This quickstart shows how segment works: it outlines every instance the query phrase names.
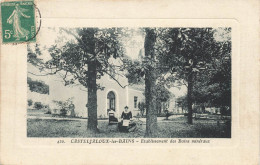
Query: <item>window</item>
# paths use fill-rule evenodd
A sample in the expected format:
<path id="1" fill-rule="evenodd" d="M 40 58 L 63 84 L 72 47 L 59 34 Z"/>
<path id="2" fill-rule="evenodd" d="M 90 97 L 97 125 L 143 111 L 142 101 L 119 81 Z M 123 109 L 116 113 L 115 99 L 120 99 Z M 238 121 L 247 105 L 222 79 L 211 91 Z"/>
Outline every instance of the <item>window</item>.
<path id="1" fill-rule="evenodd" d="M 134 108 L 137 108 L 137 103 L 138 97 L 136 96 L 134 96 Z"/>

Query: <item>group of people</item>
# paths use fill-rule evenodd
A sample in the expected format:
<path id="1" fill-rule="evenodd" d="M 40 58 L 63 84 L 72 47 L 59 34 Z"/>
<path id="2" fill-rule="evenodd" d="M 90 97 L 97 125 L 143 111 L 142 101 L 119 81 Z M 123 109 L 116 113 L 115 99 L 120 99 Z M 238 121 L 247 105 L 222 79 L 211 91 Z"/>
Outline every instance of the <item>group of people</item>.
<path id="1" fill-rule="evenodd" d="M 117 121 L 119 120 L 114 117 L 114 120 L 118 122 L 118 130 L 121 132 L 128 132 L 133 129 L 136 125 L 132 119 L 133 115 L 132 117 L 132 112 L 130 111 L 128 106 L 126 106 L 125 105 L 124 110 L 121 115 L 121 121 L 119 122 Z"/>

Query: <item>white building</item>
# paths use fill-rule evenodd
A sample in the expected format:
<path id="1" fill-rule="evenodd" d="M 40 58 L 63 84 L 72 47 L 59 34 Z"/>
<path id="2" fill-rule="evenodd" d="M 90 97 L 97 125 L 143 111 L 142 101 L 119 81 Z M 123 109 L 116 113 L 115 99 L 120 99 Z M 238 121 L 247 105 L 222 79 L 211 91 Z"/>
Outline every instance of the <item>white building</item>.
<path id="1" fill-rule="evenodd" d="M 105 90 L 97 90 L 97 101 L 98 117 L 107 117 L 108 108 L 114 110 L 116 115 L 120 116 L 125 106 L 128 106 L 134 115 L 136 115 L 140 112 L 138 108 L 138 104 L 145 101 L 144 98 L 144 87 L 136 86 L 127 86 L 128 82 L 127 78 L 122 76 L 118 76 L 117 79 L 120 84 L 125 87 L 123 88 L 115 81 L 107 75 L 105 75 L 97 81 Z M 35 92 L 31 92 L 28 88 L 28 101 L 30 98 L 34 102 L 41 102 L 46 105 L 49 105 L 52 110 L 60 108 L 52 101 L 65 101 L 70 98 L 73 98 L 73 103 L 75 106 L 75 112 L 76 116 L 83 117 L 87 117 L 87 100 L 88 96 L 87 89 L 81 85 L 69 86 L 65 86 L 62 78 L 57 75 L 37 76 L 43 74 L 36 68 L 32 65 L 28 63 L 28 76 L 34 80 L 42 81 L 49 86 L 49 94 L 40 94 Z"/>
<path id="2" fill-rule="evenodd" d="M 136 85 L 128 86 L 128 79 L 124 76 L 119 76 L 125 74 L 115 74 L 115 78 L 117 79 L 118 83 L 108 75 L 106 74 L 96 81 L 105 89 L 103 90 L 97 90 L 97 113 L 98 117 L 102 118 L 108 116 L 107 112 L 110 109 L 114 110 L 117 117 L 119 117 L 124 109 L 127 105 L 132 112 L 134 116 L 140 114 L 140 111 L 138 107 L 138 103 L 145 102 L 144 89 L 144 85 Z M 75 115 L 79 117 L 87 117 L 87 101 L 88 95 L 87 88 L 79 84 L 70 86 L 65 86 L 63 81 L 61 77 L 57 74 L 53 75 L 41 76 L 36 76 L 44 74 L 35 67 L 28 62 L 28 77 L 32 78 L 32 80 L 40 80 L 49 85 L 49 95 L 39 94 L 28 90 L 28 101 L 30 98 L 33 102 L 40 101 L 44 104 L 49 106 L 53 113 L 56 108 L 56 113 L 59 108 L 53 101 L 65 101 L 72 98 L 75 109 Z M 172 93 L 172 97 L 166 102 L 162 103 L 161 110 L 162 114 L 166 108 L 169 112 L 176 113 L 176 95 L 179 96 L 181 90 L 173 89 L 168 90 Z M 121 66 L 120 61 L 114 59 L 110 59 L 110 62 Z M 123 88 L 120 86 L 126 86 Z"/>

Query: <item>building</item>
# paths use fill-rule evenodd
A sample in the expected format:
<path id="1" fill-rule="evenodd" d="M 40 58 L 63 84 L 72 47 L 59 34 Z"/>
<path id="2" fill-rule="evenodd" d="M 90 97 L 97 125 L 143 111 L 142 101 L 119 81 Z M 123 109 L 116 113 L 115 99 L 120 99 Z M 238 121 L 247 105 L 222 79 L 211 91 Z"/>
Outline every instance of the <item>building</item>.
<path id="1" fill-rule="evenodd" d="M 134 116 L 140 114 L 140 111 L 138 107 L 139 103 L 144 102 L 144 86 L 136 85 L 128 86 L 128 79 L 123 76 L 115 75 L 116 81 L 108 75 L 104 75 L 102 78 L 97 80 L 97 83 L 105 89 L 97 91 L 97 114 L 99 118 L 103 118 L 108 116 L 108 109 L 114 110 L 117 117 L 119 117 L 124 109 L 127 105 L 132 112 Z M 74 105 L 75 109 L 75 115 L 79 117 L 87 117 L 87 99 L 88 97 L 87 88 L 86 88 L 79 84 L 71 86 L 65 86 L 62 78 L 58 75 L 54 75 L 38 76 L 43 74 L 35 67 L 28 62 L 28 76 L 33 80 L 43 81 L 45 84 L 49 85 L 49 94 L 40 94 L 35 92 L 31 92 L 28 88 L 28 100 L 30 99 L 34 102 L 41 102 L 45 105 L 48 105 L 53 113 L 59 113 L 60 106 L 59 108 L 55 102 L 56 101 L 65 101 L 70 99 Z M 116 61 L 111 60 L 112 63 Z"/>
<path id="2" fill-rule="evenodd" d="M 124 109 L 127 105 L 132 112 L 134 116 L 141 114 L 138 105 L 143 102 L 145 102 L 144 89 L 144 85 L 128 85 L 128 80 L 124 75 L 123 77 L 124 73 L 117 74 L 115 73 L 119 71 L 112 70 L 111 75 L 118 81 L 116 81 L 107 74 L 103 76 L 97 80 L 97 84 L 98 84 L 105 89 L 101 90 L 97 90 L 97 114 L 99 118 L 104 118 L 108 117 L 108 110 L 114 110 L 117 117 L 119 117 Z M 44 105 L 48 105 L 53 113 L 59 113 L 60 108 L 55 101 L 61 101 L 65 102 L 66 100 L 70 99 L 74 106 L 75 115 L 79 117 L 88 117 L 87 103 L 88 93 L 86 88 L 80 84 L 76 84 L 71 86 L 65 86 L 63 79 L 57 74 L 54 75 L 38 76 L 43 74 L 35 67 L 32 64 L 28 63 L 28 76 L 33 80 L 37 80 L 42 81 L 49 86 L 49 94 L 39 94 L 35 92 L 31 92 L 28 88 L 28 100 L 30 99 L 34 102 L 39 102 L 41 101 Z M 158 105 L 158 113 L 163 113 L 167 110 L 172 113 L 181 113 L 180 110 L 176 104 L 176 98 L 181 95 L 184 95 L 183 90 L 173 89 L 167 89 L 170 91 L 171 95 L 170 99 L 164 102 L 163 101 L 159 107 Z M 118 65 L 122 65 L 120 61 L 110 57 L 109 61 L 111 64 Z M 142 56 L 140 51 L 138 59 L 141 60 Z"/>

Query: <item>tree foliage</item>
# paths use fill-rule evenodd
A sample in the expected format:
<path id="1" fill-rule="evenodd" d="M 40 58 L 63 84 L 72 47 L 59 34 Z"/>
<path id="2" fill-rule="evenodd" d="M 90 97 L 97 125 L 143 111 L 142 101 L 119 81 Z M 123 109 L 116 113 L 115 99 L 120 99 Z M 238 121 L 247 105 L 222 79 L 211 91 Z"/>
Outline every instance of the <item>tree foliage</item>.
<path id="1" fill-rule="evenodd" d="M 113 76 L 120 73 L 120 66 L 117 65 L 110 62 L 111 57 L 116 58 L 122 58 L 124 51 L 124 49 L 120 40 L 123 36 L 125 29 L 121 28 L 106 28 L 102 29 L 96 28 L 78 28 L 68 29 L 60 28 L 59 30 L 60 34 L 58 42 L 54 45 L 53 45 L 48 49 L 51 59 L 46 62 L 44 62 L 38 58 L 39 52 L 32 53 L 29 47 L 28 50 L 28 61 L 36 66 L 41 70 L 45 71 L 49 74 L 57 74 L 62 77 L 65 85 L 80 84 L 88 89 L 88 118 L 89 116 L 88 125 L 88 130 L 96 132 L 97 130 L 97 89 L 104 89 L 97 82 L 104 74 L 108 74 L 113 79 L 121 86 L 120 82 Z M 68 35 L 71 39 L 66 39 Z"/>
<path id="2" fill-rule="evenodd" d="M 29 77 L 27 77 L 27 83 L 29 87 L 30 91 L 35 92 L 42 94 L 49 94 L 49 86 L 42 81 L 34 80 L 33 80 Z"/>
<path id="3" fill-rule="evenodd" d="M 200 72 L 195 78 L 196 80 L 194 86 L 194 92 L 193 97 L 194 101 L 198 102 L 199 103 L 206 103 L 210 106 L 220 107 L 227 106 L 231 109 L 231 40 L 228 35 L 227 38 L 225 36 L 226 39 L 222 41 L 217 42 L 219 47 L 218 56 L 214 56 L 209 64 L 209 66 L 204 72 Z M 231 29 L 227 28 L 223 31 L 230 35 Z"/>
<path id="4" fill-rule="evenodd" d="M 189 71 L 194 72 L 198 72 L 202 69 L 205 69 L 211 62 L 213 57 L 219 56 L 219 47 L 217 43 L 214 39 L 214 29 L 208 28 L 164 28 L 157 31 L 161 35 L 157 35 L 161 37 L 157 41 L 156 48 L 158 55 L 158 59 L 161 65 L 165 67 L 167 71 L 174 75 L 175 79 L 171 79 L 172 82 L 183 80 L 187 82 L 187 78 L 190 73 Z"/>
<path id="5" fill-rule="evenodd" d="M 111 57 L 115 58 L 123 56 L 124 50 L 120 41 L 121 33 L 122 29 L 116 28 L 101 29 L 95 28 L 84 28 L 80 29 L 72 29 L 77 32 L 72 33 L 70 30 L 62 29 L 69 34 L 73 35 L 77 40 L 73 42 L 66 42 L 61 48 L 57 45 L 53 45 L 49 50 L 52 59 L 46 63 L 47 68 L 53 70 L 53 72 L 63 71 L 63 78 L 66 86 L 67 85 L 73 84 L 77 81 L 85 87 L 88 88 L 88 81 L 86 81 L 89 76 L 88 67 L 89 63 L 93 63 L 96 65 L 96 69 L 97 79 L 100 79 L 104 74 L 108 74 L 114 78 L 111 71 L 115 72 L 119 70 L 119 66 L 114 65 L 109 62 L 109 58 Z M 97 85 L 98 89 L 103 89 L 98 83 Z"/>
<path id="6" fill-rule="evenodd" d="M 230 87 L 231 67 L 230 69 L 231 60 L 230 56 L 231 48 L 230 38 L 226 37 L 223 41 L 218 41 L 215 36 L 218 31 L 212 28 L 162 28 L 157 31 L 160 36 L 155 47 L 159 63 L 163 66 L 160 66 L 171 74 L 164 80 L 173 86 L 184 84 L 188 87 L 187 102 L 189 111 L 188 122 L 192 124 L 192 103 L 195 101 L 204 102 L 207 100 L 211 99 L 210 102 L 217 104 L 224 104 L 232 101 L 228 98 L 231 94 Z M 228 33 L 232 30 L 227 28 L 223 30 Z M 222 100 L 227 97 L 226 101 Z M 222 69 L 225 68 L 225 71 Z"/>

